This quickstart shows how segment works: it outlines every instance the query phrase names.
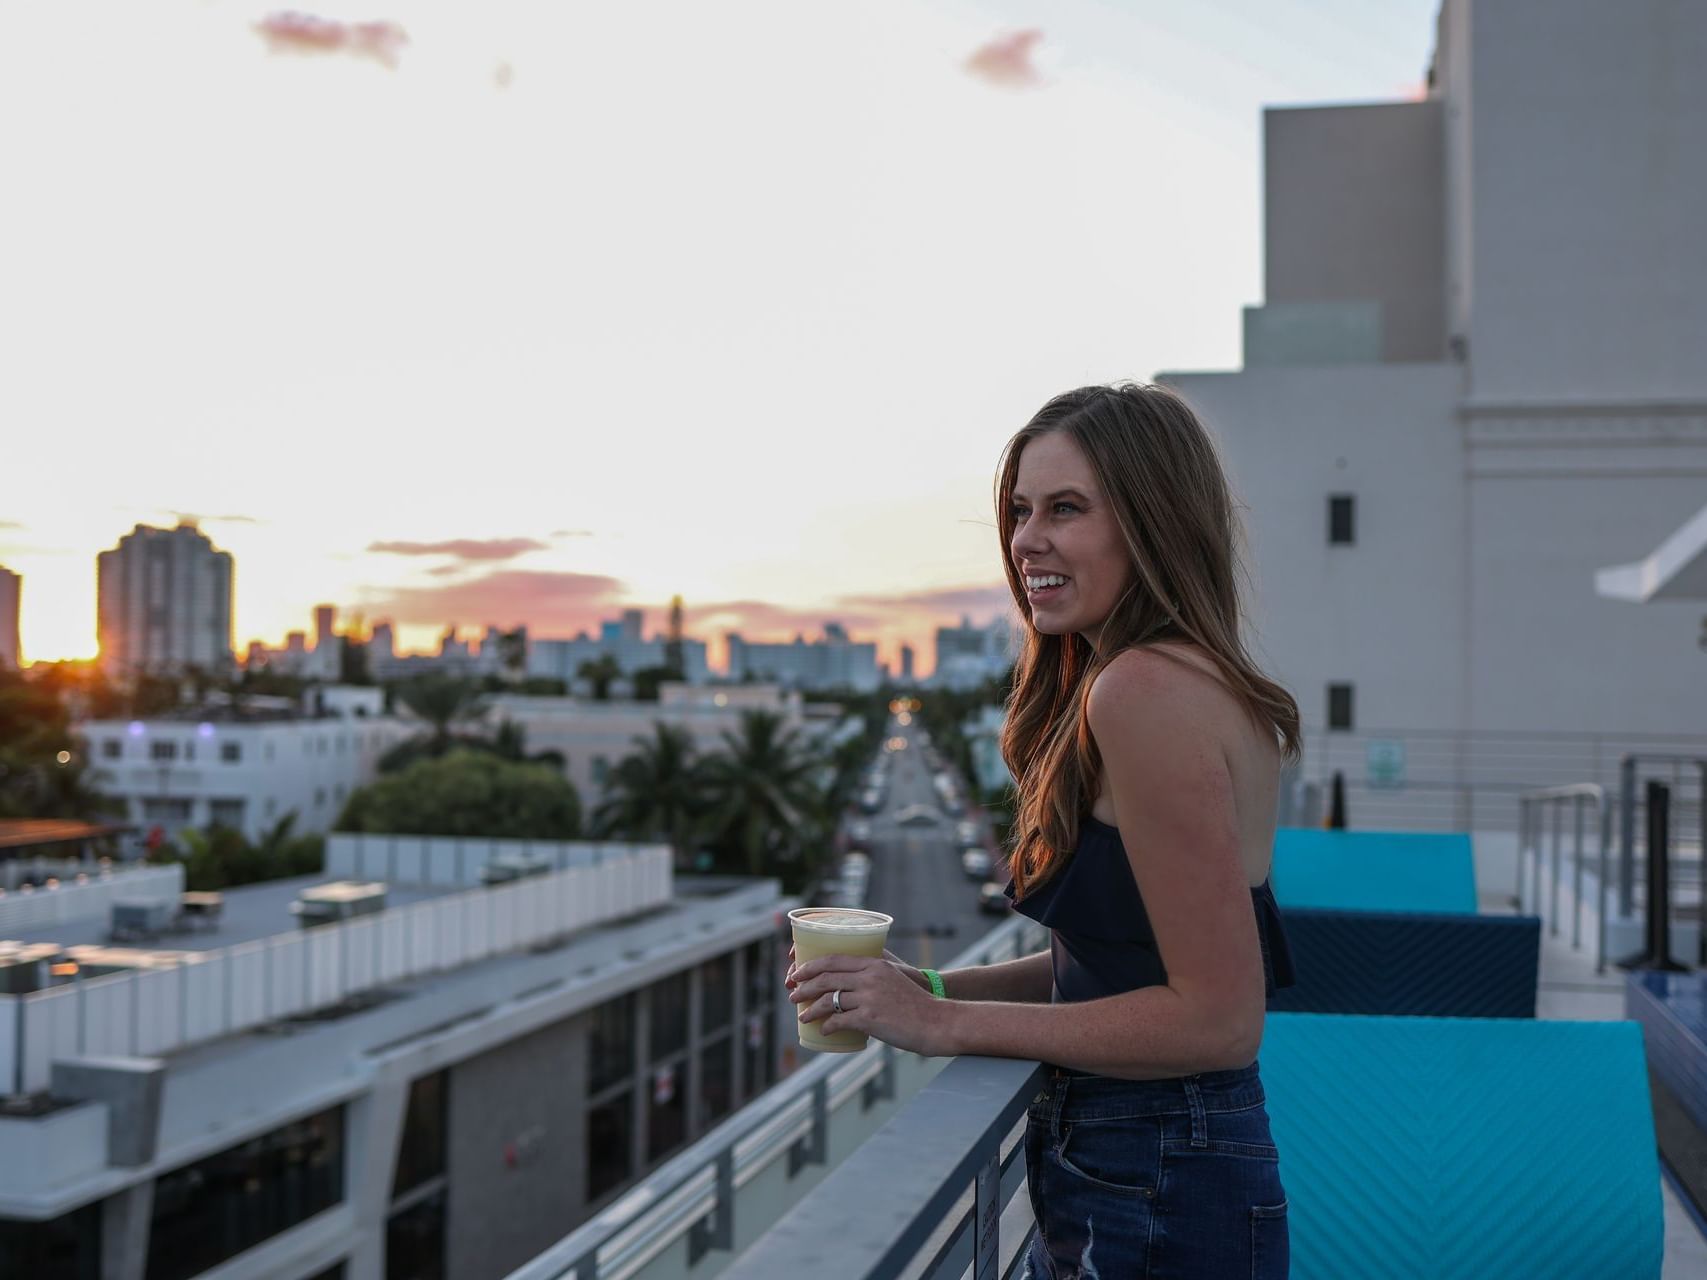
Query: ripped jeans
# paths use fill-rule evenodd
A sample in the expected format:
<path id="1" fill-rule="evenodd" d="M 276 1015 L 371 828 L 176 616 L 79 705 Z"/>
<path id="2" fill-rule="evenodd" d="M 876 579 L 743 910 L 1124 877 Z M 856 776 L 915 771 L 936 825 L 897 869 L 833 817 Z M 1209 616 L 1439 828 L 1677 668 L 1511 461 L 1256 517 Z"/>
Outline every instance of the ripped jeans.
<path id="1" fill-rule="evenodd" d="M 1046 1087 L 1030 1104 L 1024 1141 L 1028 1189 L 1038 1227 L 1018 1275 L 1024 1280 L 1280 1280 L 1288 1275 L 1289 1249 L 1286 1199 L 1256 1063 L 1244 1069 L 1151 1081 L 1130 1081 L 1053 1069 Z"/>

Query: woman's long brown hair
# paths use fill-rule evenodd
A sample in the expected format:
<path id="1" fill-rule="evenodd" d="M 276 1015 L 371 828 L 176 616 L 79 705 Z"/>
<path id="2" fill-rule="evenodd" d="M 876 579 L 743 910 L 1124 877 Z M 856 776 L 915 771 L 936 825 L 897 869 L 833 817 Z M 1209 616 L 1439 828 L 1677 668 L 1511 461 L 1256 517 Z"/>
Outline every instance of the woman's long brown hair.
<path id="1" fill-rule="evenodd" d="M 1011 835 L 1011 869 L 1017 898 L 1046 882 L 1067 861 L 1077 843 L 1079 815 L 1091 807 L 1102 760 L 1088 724 L 1088 694 L 1096 676 L 1120 651 L 1160 641 L 1189 641 L 1207 653 L 1254 722 L 1274 732 L 1286 761 L 1295 762 L 1302 752 L 1299 713 L 1292 695 L 1260 672 L 1241 640 L 1239 527 L 1225 475 L 1213 441 L 1183 398 L 1161 385 L 1129 384 L 1082 387 L 1051 399 L 1007 444 L 999 464 L 995 498 L 1004 567 L 1020 614 L 1026 621 L 999 747 L 1018 788 L 1018 807 Z M 1075 633 L 1045 634 L 1032 626 L 1023 577 L 1013 560 L 1011 503 L 1020 456 L 1028 442 L 1053 431 L 1068 435 L 1087 458 L 1131 556 L 1136 580 L 1104 622 L 1098 649 Z"/>

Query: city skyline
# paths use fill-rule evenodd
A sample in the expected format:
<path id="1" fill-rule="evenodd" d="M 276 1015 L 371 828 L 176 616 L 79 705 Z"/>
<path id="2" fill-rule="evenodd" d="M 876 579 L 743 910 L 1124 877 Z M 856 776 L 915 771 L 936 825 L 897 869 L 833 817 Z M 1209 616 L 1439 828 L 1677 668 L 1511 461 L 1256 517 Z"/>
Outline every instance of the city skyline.
<path id="1" fill-rule="evenodd" d="M 838 619 L 897 670 L 903 642 L 928 663 L 932 628 L 1010 611 L 989 492 L 1001 444 L 1046 398 L 1069 385 L 1238 363 L 1238 306 L 1259 297 L 1260 108 L 1267 103 L 1396 96 L 1420 82 L 1433 41 L 1433 3 L 1226 5 L 1209 14 L 1074 2 L 1051 8 L 1029 80 L 969 73 L 977 49 L 1039 19 L 1019 4 L 872 5 L 851 16 L 765 3 L 739 20 L 681 5 L 660 38 L 657 14 L 558 15 L 516 6 L 412 6 L 394 70 L 372 59 L 275 54 L 253 29 L 257 5 L 102 6 L 98 44 L 69 15 L 35 11 L 0 56 L 0 103 L 20 114 L 49 108 L 53 128 L 0 143 L 20 187 L 47 194 L 14 208 L 0 336 L 15 357 L 0 406 L 13 431 L 75 442 L 90 464 L 66 487 L 63 450 L 12 450 L 0 562 L 24 576 L 22 652 L 28 662 L 95 655 L 93 558 L 137 522 L 168 527 L 186 513 L 244 565 L 233 598 L 234 648 L 279 643 L 324 599 L 368 620 L 394 619 L 400 651 L 425 651 L 448 622 L 570 635 L 627 606 L 660 613 L 680 593 L 690 631 L 785 639 Z M 329 18 L 373 16 L 341 1 L 317 6 Z"/>

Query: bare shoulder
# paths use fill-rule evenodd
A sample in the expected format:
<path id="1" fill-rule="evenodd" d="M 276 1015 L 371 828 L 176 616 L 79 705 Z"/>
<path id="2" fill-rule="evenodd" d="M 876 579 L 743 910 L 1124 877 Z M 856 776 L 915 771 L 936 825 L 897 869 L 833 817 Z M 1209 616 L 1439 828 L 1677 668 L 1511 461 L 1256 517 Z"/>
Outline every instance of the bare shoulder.
<path id="1" fill-rule="evenodd" d="M 1179 644 L 1152 644 L 1129 649 L 1115 656 L 1097 677 L 1090 692 L 1089 707 L 1093 721 L 1148 711 L 1164 720 L 1182 713 L 1199 717 L 1206 712 L 1236 709 L 1236 700 L 1212 658 L 1194 646 Z"/>

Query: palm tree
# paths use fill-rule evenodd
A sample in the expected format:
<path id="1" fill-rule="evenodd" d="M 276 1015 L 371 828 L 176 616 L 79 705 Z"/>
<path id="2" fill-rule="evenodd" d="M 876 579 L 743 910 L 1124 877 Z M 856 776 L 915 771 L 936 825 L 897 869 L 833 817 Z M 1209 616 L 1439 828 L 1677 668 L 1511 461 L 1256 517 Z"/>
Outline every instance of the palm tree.
<path id="1" fill-rule="evenodd" d="M 782 716 L 772 711 L 752 710 L 742 713 L 739 733 L 723 733 L 725 748 L 707 759 L 702 769 L 710 801 L 705 830 L 740 856 L 749 875 L 762 875 L 770 858 L 798 856 L 802 851 L 823 845 L 826 818 L 823 797 L 813 780 L 823 763 L 816 755 L 802 748 L 797 730 L 781 732 Z"/>
<path id="2" fill-rule="evenodd" d="M 453 723 L 476 718 L 485 713 L 485 705 L 475 684 L 468 680 L 438 675 L 429 675 L 405 683 L 399 689 L 399 696 L 411 713 L 430 724 L 430 755 L 441 756 L 450 746 L 452 739 L 450 727 Z"/>
<path id="3" fill-rule="evenodd" d="M 605 797 L 593 816 L 594 829 L 604 836 L 619 836 L 633 840 L 667 839 L 672 847 L 674 865 L 683 870 L 691 854 L 701 819 L 707 807 L 704 781 L 691 734 L 684 728 L 654 720 L 652 738 L 634 737 L 635 751 L 620 761 L 606 781 Z"/>
<path id="4" fill-rule="evenodd" d="M 607 701 L 611 682 L 623 675 L 620 665 L 614 655 L 604 654 L 595 659 L 583 661 L 576 670 L 576 677 L 590 680 L 594 687 L 594 699 L 598 701 Z"/>

